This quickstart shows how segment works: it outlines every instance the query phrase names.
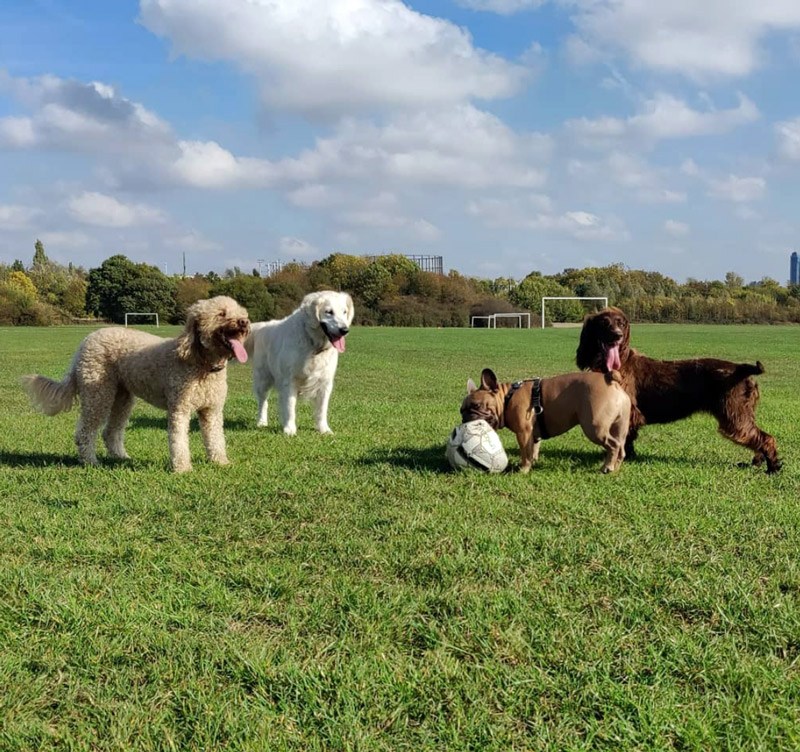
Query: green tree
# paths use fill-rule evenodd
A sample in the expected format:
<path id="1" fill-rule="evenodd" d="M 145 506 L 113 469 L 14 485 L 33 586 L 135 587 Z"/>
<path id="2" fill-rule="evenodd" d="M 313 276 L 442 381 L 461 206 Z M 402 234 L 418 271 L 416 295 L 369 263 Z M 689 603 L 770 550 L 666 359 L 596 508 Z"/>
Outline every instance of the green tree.
<path id="1" fill-rule="evenodd" d="M 739 275 L 731 271 L 726 273 L 724 281 L 725 287 L 732 293 L 736 293 L 740 291 L 744 285 L 744 279 Z"/>
<path id="2" fill-rule="evenodd" d="M 32 267 L 34 268 L 47 266 L 50 263 L 45 251 L 43 243 L 38 238 L 35 242 L 35 250 L 32 262 Z"/>
<path id="3" fill-rule="evenodd" d="M 275 312 L 275 303 L 267 288 L 263 279 L 249 275 L 240 275 L 221 279 L 214 284 L 210 291 L 210 295 L 226 295 L 233 298 L 248 310 L 249 317 L 253 321 L 261 321 L 274 318 Z"/>
<path id="4" fill-rule="evenodd" d="M 337 253 L 329 256 L 319 262 L 319 266 L 327 272 L 332 288 L 349 292 L 353 295 L 358 278 L 370 264 L 369 260 L 363 257 Z"/>
<path id="5" fill-rule="evenodd" d="M 175 318 L 175 300 L 176 282 L 163 274 L 157 267 L 142 263 L 138 264 L 131 261 L 124 255 L 118 254 L 103 261 L 101 266 L 90 270 L 88 279 L 87 300 L 87 309 L 96 315 L 120 323 L 124 320 L 125 312 L 155 312 L 168 321 Z"/>
<path id="6" fill-rule="evenodd" d="M 551 277 L 545 276 L 538 272 L 532 272 L 510 293 L 509 298 L 515 305 L 536 313 L 540 315 L 542 297 L 549 296 L 570 296 L 574 294 L 571 289 L 561 284 Z M 583 308 L 578 301 L 552 301 L 548 303 L 547 316 L 549 320 L 558 321 L 580 321 L 584 314 Z"/>

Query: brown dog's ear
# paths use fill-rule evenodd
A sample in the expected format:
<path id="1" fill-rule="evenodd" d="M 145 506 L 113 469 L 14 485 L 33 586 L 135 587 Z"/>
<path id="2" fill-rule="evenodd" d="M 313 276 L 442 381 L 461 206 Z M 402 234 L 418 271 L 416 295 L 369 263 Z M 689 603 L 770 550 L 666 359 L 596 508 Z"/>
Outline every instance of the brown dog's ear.
<path id="1" fill-rule="evenodd" d="M 585 370 L 591 368 L 598 352 L 597 338 L 595 333 L 597 317 L 602 314 L 590 314 L 586 316 L 581 330 L 578 347 L 576 351 L 576 365 L 581 370 Z"/>
<path id="2" fill-rule="evenodd" d="M 498 390 L 498 384 L 497 377 L 491 369 L 487 368 L 481 372 L 481 388 L 493 392 Z"/>
<path id="3" fill-rule="evenodd" d="M 467 393 L 468 395 L 473 393 L 473 392 L 477 390 L 477 386 L 471 378 L 468 378 L 467 385 Z"/>

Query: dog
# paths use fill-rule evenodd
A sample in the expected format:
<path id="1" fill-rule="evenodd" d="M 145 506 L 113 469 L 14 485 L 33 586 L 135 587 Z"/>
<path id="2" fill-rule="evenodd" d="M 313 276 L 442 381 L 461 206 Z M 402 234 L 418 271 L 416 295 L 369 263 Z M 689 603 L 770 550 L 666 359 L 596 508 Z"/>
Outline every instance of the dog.
<path id="1" fill-rule="evenodd" d="M 520 451 L 520 472 L 527 473 L 538 459 L 541 439 L 559 436 L 579 424 L 588 439 L 607 450 L 601 472 L 608 473 L 619 469 L 625 457 L 624 447 L 629 425 L 631 402 L 626 392 L 620 387 L 618 374 L 571 373 L 540 379 L 531 379 L 514 383 L 499 383 L 493 371 L 487 368 L 482 371 L 480 388 L 469 379 L 467 385 L 468 392 L 462 403 L 460 411 L 463 422 L 484 418 L 495 430 L 506 426 L 515 433 Z"/>
<path id="2" fill-rule="evenodd" d="M 94 331 L 83 340 L 64 379 L 60 383 L 37 374 L 24 377 L 23 384 L 34 405 L 48 416 L 70 410 L 76 397 L 81 405 L 75 436 L 79 457 L 84 464 L 97 465 L 96 444 L 98 431 L 105 425 L 102 436 L 109 455 L 115 458 L 128 459 L 124 444 L 124 432 L 136 397 L 167 411 L 170 458 L 173 471 L 181 473 L 191 469 L 188 433 L 191 413 L 196 410 L 208 459 L 217 464 L 228 464 L 223 426 L 223 408 L 227 393 L 226 366 L 230 358 L 246 363 L 247 355 L 243 343 L 251 328 L 247 311 L 231 298 L 220 296 L 196 302 L 188 308 L 184 332 L 176 338 L 167 339 L 137 330 L 119 327 L 107 327 Z"/>
<path id="3" fill-rule="evenodd" d="M 680 360 L 657 360 L 641 354 L 630 346 L 630 323 L 623 311 L 615 307 L 609 307 L 585 317 L 576 354 L 576 363 L 579 368 L 605 373 L 613 369 L 619 371 L 623 387 L 632 400 L 631 424 L 626 444 L 626 455 L 635 456 L 634 443 L 642 426 L 653 423 L 668 423 L 685 418 L 697 412 L 708 412 L 717 419 L 720 434 L 737 444 L 754 451 L 753 465 L 759 466 L 766 461 L 767 473 L 776 473 L 781 467 L 775 439 L 755 425 L 755 410 L 759 397 L 759 387 L 751 377 L 765 372 L 762 364 L 737 363 L 711 358 Z"/>
<path id="4" fill-rule="evenodd" d="M 297 309 L 283 319 L 253 324 L 251 332 L 245 343 L 246 351 L 252 356 L 253 372 L 253 390 L 258 403 L 257 425 L 265 428 L 268 424 L 268 393 L 273 386 L 278 390 L 284 435 L 294 436 L 297 432 L 296 407 L 298 396 L 313 401 L 316 430 L 323 434 L 332 433 L 328 423 L 328 409 L 340 352 L 345 353 L 345 337 L 349 332 L 354 316 L 353 301 L 347 293 L 331 291 L 321 291 L 307 294 Z"/>

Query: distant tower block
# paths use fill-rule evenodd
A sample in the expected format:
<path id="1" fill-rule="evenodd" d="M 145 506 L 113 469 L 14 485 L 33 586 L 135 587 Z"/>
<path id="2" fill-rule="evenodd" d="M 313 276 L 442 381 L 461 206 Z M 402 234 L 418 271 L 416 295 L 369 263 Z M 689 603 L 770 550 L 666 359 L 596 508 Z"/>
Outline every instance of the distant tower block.
<path id="1" fill-rule="evenodd" d="M 800 258 L 797 252 L 793 252 L 790 257 L 790 284 L 795 285 L 800 284 Z"/>
<path id="2" fill-rule="evenodd" d="M 434 255 L 419 255 L 399 254 L 415 263 L 422 271 L 443 275 L 443 257 Z M 377 254 L 364 256 L 370 261 L 374 261 L 383 256 L 392 255 L 396 254 Z"/>

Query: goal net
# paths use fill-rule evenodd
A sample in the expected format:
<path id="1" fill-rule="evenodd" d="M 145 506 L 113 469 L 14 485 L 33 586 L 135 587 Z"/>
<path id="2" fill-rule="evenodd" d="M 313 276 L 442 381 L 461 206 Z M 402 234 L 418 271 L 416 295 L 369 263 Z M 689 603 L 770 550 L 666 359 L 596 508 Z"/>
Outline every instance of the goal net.
<path id="1" fill-rule="evenodd" d="M 497 328 L 497 320 L 507 321 L 517 328 L 530 328 L 530 313 L 526 312 L 513 312 L 511 313 L 496 313 L 484 315 L 477 315 L 471 316 L 470 326 L 474 328 L 476 325 L 476 321 L 486 321 L 485 328 Z"/>
<path id="2" fill-rule="evenodd" d="M 158 313 L 154 312 L 125 312 L 125 326 L 127 327 L 129 324 L 129 319 L 132 317 L 149 317 L 155 320 L 155 326 L 158 327 L 159 325 L 159 318 Z"/>
<path id="3" fill-rule="evenodd" d="M 604 308 L 608 306 L 608 297 L 602 297 L 568 296 L 543 296 L 541 304 L 541 328 L 545 328 L 546 304 L 549 301 L 589 301 L 602 302 Z"/>

